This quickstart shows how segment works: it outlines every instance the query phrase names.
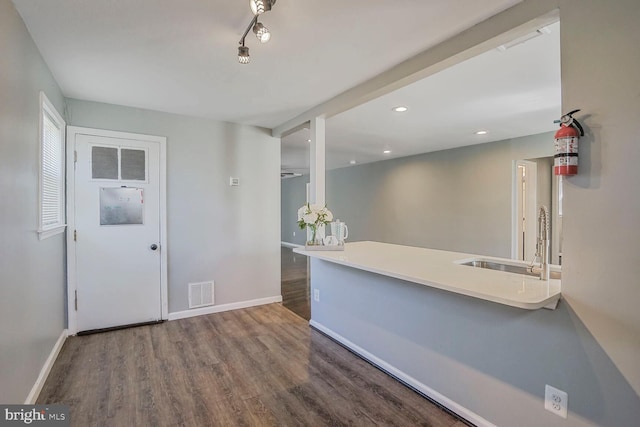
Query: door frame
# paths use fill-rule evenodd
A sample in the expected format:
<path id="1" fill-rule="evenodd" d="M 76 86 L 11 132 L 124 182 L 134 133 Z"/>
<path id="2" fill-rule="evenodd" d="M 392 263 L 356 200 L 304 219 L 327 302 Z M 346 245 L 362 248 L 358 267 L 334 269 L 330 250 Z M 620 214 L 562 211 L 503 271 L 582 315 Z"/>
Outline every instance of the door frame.
<path id="1" fill-rule="evenodd" d="M 512 175 L 512 236 L 511 259 L 520 259 L 519 248 L 524 244 L 531 241 L 531 236 L 536 236 L 537 191 L 537 163 L 527 160 L 516 160 L 513 162 Z M 526 225 L 525 235 L 527 240 L 523 242 L 522 236 L 519 232 L 520 229 L 519 206 L 522 202 L 519 189 L 520 181 L 518 171 L 518 166 L 523 166 L 526 172 L 525 179 L 527 191 L 526 196 L 526 210 L 525 215 L 529 220 Z M 530 261 L 526 256 L 524 261 Z M 535 249 L 535 242 L 533 247 L 530 251 Z"/>
<path id="2" fill-rule="evenodd" d="M 76 163 L 75 148 L 77 135 L 82 135 L 135 140 L 159 144 L 160 165 L 159 178 L 160 250 L 161 320 L 168 320 L 168 290 L 167 267 L 167 250 L 166 173 L 166 137 L 73 126 L 67 126 L 67 144 L 66 163 L 67 167 L 66 206 L 67 227 L 66 231 L 67 253 L 67 327 L 69 335 L 75 335 L 77 331 L 77 312 L 75 308 L 77 286 L 76 267 L 76 250 L 74 238 L 74 232 L 76 223 L 75 212 L 75 167 Z"/>

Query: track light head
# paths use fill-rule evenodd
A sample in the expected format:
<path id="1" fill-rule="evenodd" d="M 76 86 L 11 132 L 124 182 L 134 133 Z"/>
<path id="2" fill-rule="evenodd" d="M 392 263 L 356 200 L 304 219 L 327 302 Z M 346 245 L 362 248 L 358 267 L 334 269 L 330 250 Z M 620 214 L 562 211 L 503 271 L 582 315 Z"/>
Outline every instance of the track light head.
<path id="1" fill-rule="evenodd" d="M 249 49 L 248 47 L 244 46 L 239 46 L 238 51 L 238 59 L 239 63 L 243 64 L 247 64 L 250 62 Z"/>
<path id="2" fill-rule="evenodd" d="M 269 41 L 271 36 L 271 34 L 269 30 L 261 23 L 256 23 L 253 27 L 253 31 L 255 34 L 257 38 L 261 43 L 265 43 Z"/>
<path id="3" fill-rule="evenodd" d="M 276 0 L 250 0 L 250 6 L 252 11 L 254 15 L 259 15 L 265 12 L 270 11 L 273 5 L 275 4 Z"/>

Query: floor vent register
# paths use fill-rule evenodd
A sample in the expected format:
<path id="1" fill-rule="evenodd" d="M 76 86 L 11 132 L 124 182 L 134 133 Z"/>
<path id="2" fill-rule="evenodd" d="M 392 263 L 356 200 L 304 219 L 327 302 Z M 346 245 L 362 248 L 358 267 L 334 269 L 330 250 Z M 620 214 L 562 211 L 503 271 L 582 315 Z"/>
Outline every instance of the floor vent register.
<path id="1" fill-rule="evenodd" d="M 189 283 L 189 308 L 196 308 L 214 305 L 214 284 L 213 280 L 208 282 Z"/>

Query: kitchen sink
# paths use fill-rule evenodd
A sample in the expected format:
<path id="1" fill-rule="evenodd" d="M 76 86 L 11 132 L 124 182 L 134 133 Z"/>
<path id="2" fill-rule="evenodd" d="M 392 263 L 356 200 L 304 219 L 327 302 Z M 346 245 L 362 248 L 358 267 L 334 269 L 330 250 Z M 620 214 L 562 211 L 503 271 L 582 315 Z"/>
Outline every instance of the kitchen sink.
<path id="1" fill-rule="evenodd" d="M 477 259 L 479 260 L 470 260 L 459 264 L 461 265 L 487 269 L 527 275 L 534 277 L 540 277 L 540 267 L 536 264 L 532 268 L 528 266 L 508 264 L 495 261 L 483 260 Z M 560 280 L 561 278 L 561 272 L 552 270 L 550 272 L 550 278 Z"/>

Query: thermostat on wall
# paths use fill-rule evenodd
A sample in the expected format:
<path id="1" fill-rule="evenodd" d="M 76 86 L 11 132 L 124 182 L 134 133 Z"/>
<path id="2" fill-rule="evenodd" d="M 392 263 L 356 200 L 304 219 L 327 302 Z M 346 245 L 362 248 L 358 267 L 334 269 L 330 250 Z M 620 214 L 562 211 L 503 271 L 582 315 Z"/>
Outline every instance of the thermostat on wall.
<path id="1" fill-rule="evenodd" d="M 239 178 L 231 177 L 229 179 L 229 185 L 232 186 L 239 186 Z"/>

